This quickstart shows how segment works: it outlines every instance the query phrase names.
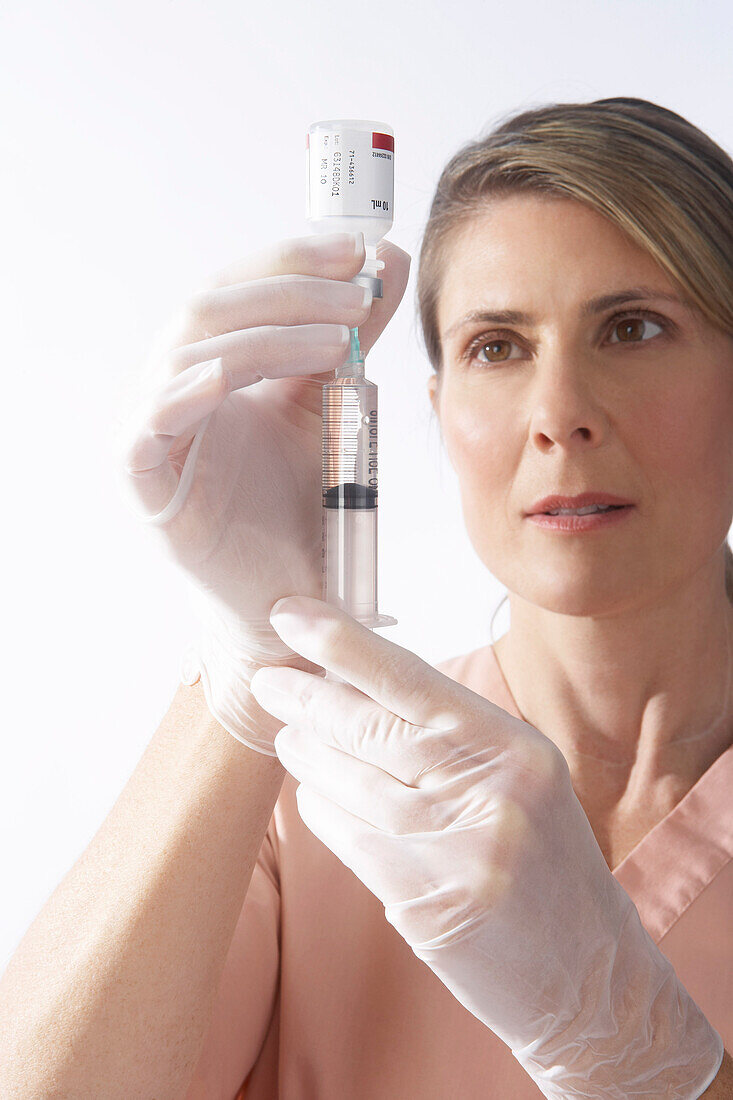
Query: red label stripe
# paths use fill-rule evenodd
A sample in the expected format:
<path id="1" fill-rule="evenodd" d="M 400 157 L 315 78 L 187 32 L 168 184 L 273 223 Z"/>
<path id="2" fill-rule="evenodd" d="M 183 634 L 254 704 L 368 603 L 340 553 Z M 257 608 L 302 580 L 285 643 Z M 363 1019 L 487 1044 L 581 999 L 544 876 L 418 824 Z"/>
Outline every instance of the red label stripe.
<path id="1" fill-rule="evenodd" d="M 383 149 L 394 152 L 394 140 L 393 136 L 382 133 L 372 132 L 372 148 Z"/>

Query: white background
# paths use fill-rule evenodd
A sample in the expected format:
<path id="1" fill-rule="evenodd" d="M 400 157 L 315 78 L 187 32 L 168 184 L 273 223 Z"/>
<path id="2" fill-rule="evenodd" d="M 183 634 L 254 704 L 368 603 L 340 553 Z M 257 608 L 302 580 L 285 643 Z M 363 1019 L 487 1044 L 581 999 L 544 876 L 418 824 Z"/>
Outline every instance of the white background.
<path id="1" fill-rule="evenodd" d="M 415 257 L 405 300 L 369 359 L 369 375 L 380 387 L 380 609 L 400 619 L 385 635 L 433 662 L 489 642 L 489 620 L 504 591 L 479 562 L 464 530 L 456 479 L 441 446 L 425 385 L 431 370 L 419 342 L 415 303 L 416 255 L 434 186 L 448 156 L 508 112 L 545 103 L 625 95 L 651 99 L 684 115 L 730 151 L 730 49 L 733 9 L 729 3 L 634 0 L 488 3 L 470 0 L 373 3 L 125 0 L 121 2 L 5 3 L 0 14 L 2 277 L 3 667 L 0 797 L 3 903 L 0 913 L 0 970 L 46 897 L 92 837 L 126 781 L 175 693 L 180 655 L 194 625 L 182 584 L 117 495 L 111 432 L 128 399 L 130 380 L 154 333 L 205 275 L 274 240 L 307 232 L 304 214 L 304 148 L 306 127 L 318 118 L 353 117 L 388 122 L 396 134 L 395 242 Z M 497 638 L 508 626 L 506 603 L 494 623 Z"/>

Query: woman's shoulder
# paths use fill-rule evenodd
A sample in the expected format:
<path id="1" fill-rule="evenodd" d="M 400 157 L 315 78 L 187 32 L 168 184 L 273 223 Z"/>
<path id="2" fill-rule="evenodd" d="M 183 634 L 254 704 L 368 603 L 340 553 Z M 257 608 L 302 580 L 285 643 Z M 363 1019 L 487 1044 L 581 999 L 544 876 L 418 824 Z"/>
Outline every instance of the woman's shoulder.
<path id="1" fill-rule="evenodd" d="M 484 645 L 445 659 L 434 664 L 435 669 L 459 682 L 464 683 L 464 676 L 470 676 L 480 666 L 485 666 L 490 664 L 487 651 L 493 648 L 489 645 Z"/>

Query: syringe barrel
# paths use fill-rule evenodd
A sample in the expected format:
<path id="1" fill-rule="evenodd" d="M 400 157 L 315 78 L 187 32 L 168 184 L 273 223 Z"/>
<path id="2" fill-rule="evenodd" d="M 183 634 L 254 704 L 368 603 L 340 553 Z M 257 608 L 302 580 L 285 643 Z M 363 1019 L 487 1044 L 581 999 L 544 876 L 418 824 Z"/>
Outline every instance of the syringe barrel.
<path id="1" fill-rule="evenodd" d="M 366 625 L 379 625 L 377 579 L 378 453 L 378 387 L 362 376 L 340 378 L 323 386 L 323 478 L 322 482 L 323 530 L 323 600 L 339 607 Z"/>

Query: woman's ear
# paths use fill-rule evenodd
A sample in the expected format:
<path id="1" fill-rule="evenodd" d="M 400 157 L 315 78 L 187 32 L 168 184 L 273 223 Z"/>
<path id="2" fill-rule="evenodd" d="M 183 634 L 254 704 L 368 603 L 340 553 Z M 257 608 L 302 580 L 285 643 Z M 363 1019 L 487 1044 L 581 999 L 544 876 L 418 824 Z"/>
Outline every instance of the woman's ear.
<path id="1" fill-rule="evenodd" d="M 439 419 L 439 377 L 437 373 L 433 373 L 428 379 L 428 387 L 429 397 L 434 411 Z"/>

